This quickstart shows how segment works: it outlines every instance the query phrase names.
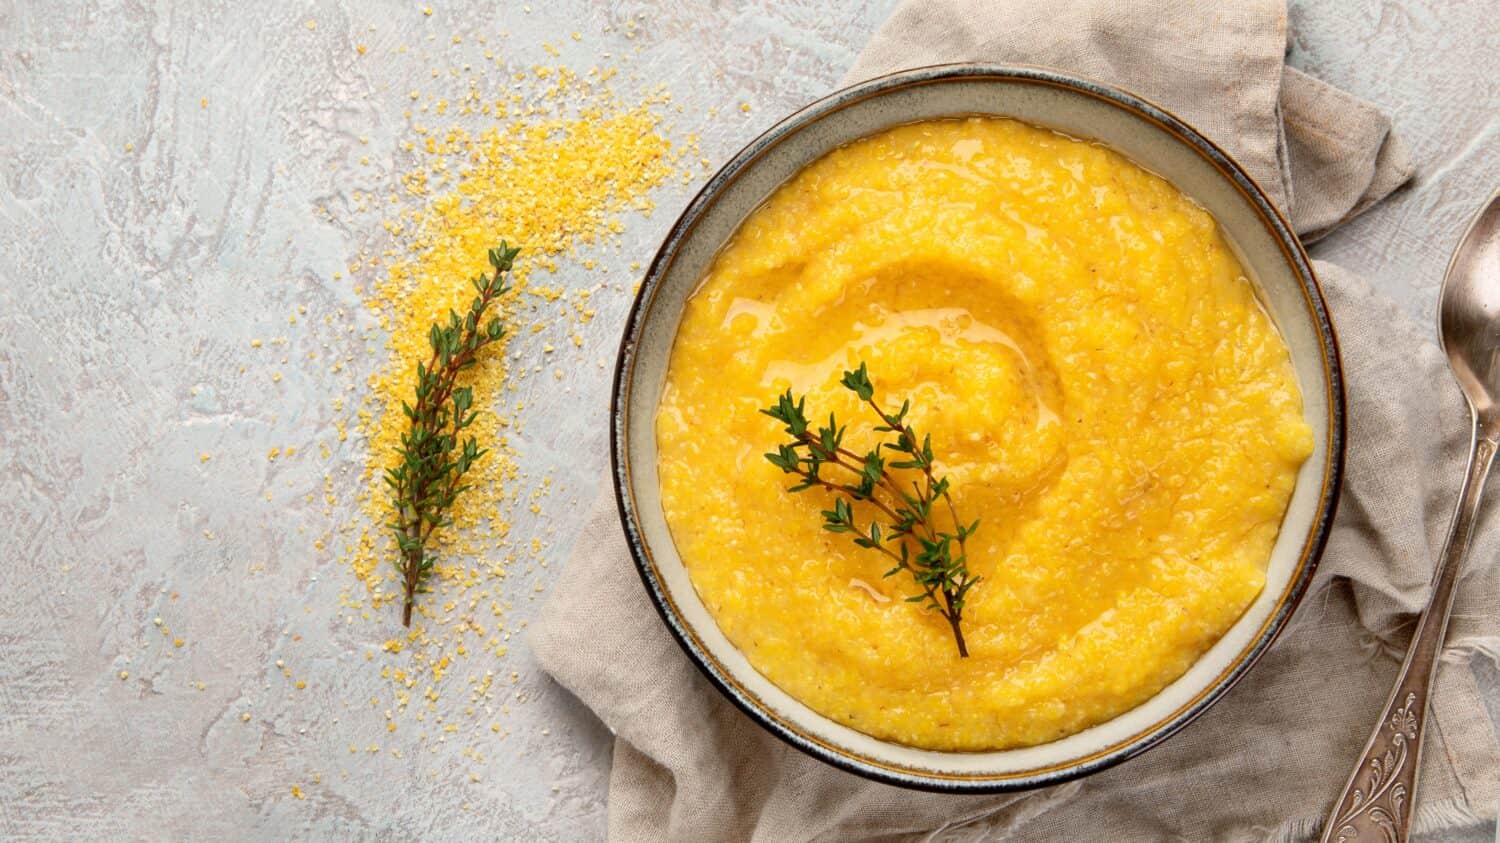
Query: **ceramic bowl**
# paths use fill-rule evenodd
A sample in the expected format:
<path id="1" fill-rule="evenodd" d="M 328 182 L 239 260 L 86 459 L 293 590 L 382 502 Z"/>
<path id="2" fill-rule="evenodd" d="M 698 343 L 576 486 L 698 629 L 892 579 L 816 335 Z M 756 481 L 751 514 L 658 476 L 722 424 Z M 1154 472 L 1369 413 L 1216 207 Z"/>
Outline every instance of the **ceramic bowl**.
<path id="1" fill-rule="evenodd" d="M 951 792 L 997 792 L 1054 784 L 1106 768 L 1159 745 L 1221 698 L 1272 643 L 1308 586 L 1334 514 L 1343 461 L 1344 403 L 1336 340 L 1317 281 L 1297 238 L 1260 188 L 1228 155 L 1167 111 L 1124 91 L 1040 68 L 949 64 L 897 73 L 841 90 L 793 114 L 750 143 L 710 180 L 672 227 L 648 272 L 630 314 L 618 358 L 612 404 L 612 459 L 619 509 L 634 559 L 651 600 L 688 655 L 727 698 L 767 730 L 814 757 L 849 771 L 894 785 Z M 1266 587 L 1240 620 L 1180 678 L 1138 707 L 1092 728 L 1045 745 L 992 752 L 935 752 L 879 740 L 820 716 L 759 674 L 723 635 L 696 593 L 676 550 L 660 505 L 654 420 L 671 349 L 685 302 L 717 252 L 747 215 L 804 166 L 840 145 L 899 124 L 963 115 L 1005 116 L 1103 143 L 1166 178 L 1212 213 L 1237 251 L 1288 345 L 1317 448 L 1302 468 L 1268 567 Z"/>

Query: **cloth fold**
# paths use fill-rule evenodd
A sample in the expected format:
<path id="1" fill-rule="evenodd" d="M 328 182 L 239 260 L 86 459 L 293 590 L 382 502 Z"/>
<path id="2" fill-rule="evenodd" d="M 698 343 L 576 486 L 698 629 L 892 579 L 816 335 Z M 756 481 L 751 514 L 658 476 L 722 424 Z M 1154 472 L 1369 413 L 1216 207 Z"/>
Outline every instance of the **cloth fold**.
<path id="1" fill-rule="evenodd" d="M 673 641 L 639 585 L 608 490 L 599 499 L 529 641 L 545 669 L 597 713 L 617 735 L 609 793 L 608 835 L 614 840 L 954 840 L 1007 838 L 1246 840 L 1312 837 L 1340 789 L 1386 695 L 1427 584 L 1463 471 L 1468 413 L 1436 347 L 1361 280 L 1332 264 L 1316 264 L 1343 347 L 1350 417 L 1346 483 L 1338 519 L 1311 592 L 1278 642 L 1232 693 L 1176 737 L 1137 759 L 1077 782 L 1020 794 L 966 797 L 912 792 L 863 780 L 819 763 L 772 738 L 718 695 Z M 846 83 L 906 67 L 958 61 L 1020 62 L 1052 66 L 1132 90 L 1176 113 L 1232 154 L 1288 214 L 1303 238 L 1319 237 L 1407 181 L 1413 169 L 1405 149 L 1377 108 L 1284 65 L 1287 18 L 1282 0 L 1207 5 L 1186 0 L 1160 2 L 915 0 L 899 6 L 846 76 Z M 1425 749 L 1415 825 L 1431 831 L 1492 818 L 1500 795 L 1500 747 L 1468 663 L 1475 653 L 1500 654 L 1500 572 L 1492 506 L 1479 525 L 1431 711 L 1436 728 Z"/>
<path id="2" fill-rule="evenodd" d="M 1304 241 L 1313 239 L 1369 207 L 1410 178 L 1414 170 L 1404 144 L 1392 134 L 1390 120 L 1374 106 L 1283 64 L 1287 40 L 1285 5 L 1281 0 L 1206 5 L 1182 0 L 1050 2 L 1035 0 L 997 4 L 965 0 L 909 0 L 898 7 L 841 81 L 844 86 L 903 68 L 963 61 L 1011 62 L 1049 66 L 1129 90 L 1168 109 L 1230 153 L 1289 217 Z"/>

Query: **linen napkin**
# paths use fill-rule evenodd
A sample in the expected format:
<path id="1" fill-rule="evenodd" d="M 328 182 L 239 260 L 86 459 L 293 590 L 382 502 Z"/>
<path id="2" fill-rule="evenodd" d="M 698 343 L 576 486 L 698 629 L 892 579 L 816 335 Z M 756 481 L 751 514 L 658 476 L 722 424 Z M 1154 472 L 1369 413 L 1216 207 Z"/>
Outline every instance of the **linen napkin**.
<path id="1" fill-rule="evenodd" d="M 594 506 L 574 555 L 529 637 L 542 666 L 594 710 L 616 734 L 607 829 L 613 840 L 948 840 L 1025 838 L 1089 840 L 1287 840 L 1312 838 L 1341 788 L 1387 693 L 1429 580 L 1463 471 L 1468 413 L 1437 349 L 1389 302 L 1337 265 L 1316 264 L 1342 344 L 1349 401 L 1348 465 L 1339 515 L 1312 590 L 1279 641 L 1230 694 L 1182 733 L 1144 755 L 1087 779 L 1025 793 L 993 796 L 936 795 L 902 790 L 840 772 L 780 743 L 731 706 L 701 677 L 662 625 L 639 583 L 608 491 Z M 1286 212 L 1304 239 L 1323 234 L 1401 185 L 1413 172 L 1406 151 L 1376 108 L 1284 65 L 1286 16 L 1283 0 L 1229 3 L 1014 0 L 913 0 L 900 6 L 860 56 L 846 83 L 905 67 L 969 60 L 1044 64 L 1130 89 L 1172 110 L 1236 157 Z M 1500 791 L 1500 747 L 1468 664 L 1475 654 L 1500 655 L 1500 571 L 1494 563 L 1500 548 L 1492 506 L 1480 520 L 1431 710 L 1435 729 L 1424 749 L 1415 827 L 1429 832 L 1493 818 Z"/>

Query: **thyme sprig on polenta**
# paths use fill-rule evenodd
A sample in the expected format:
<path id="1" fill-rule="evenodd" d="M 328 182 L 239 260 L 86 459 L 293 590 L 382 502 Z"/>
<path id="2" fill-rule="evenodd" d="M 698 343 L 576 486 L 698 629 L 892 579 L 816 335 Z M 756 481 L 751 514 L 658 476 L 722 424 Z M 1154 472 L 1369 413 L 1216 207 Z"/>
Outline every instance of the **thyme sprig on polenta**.
<path id="1" fill-rule="evenodd" d="M 919 436 L 906 421 L 911 401 L 904 401 L 899 411 L 888 413 L 874 400 L 875 389 L 863 361 L 858 369 L 844 372 L 841 383 L 871 409 L 881 422 L 874 430 L 890 436 L 862 455 L 842 447 L 846 430 L 831 412 L 827 425 L 813 429 L 805 412 L 805 397 L 795 397 L 790 389 L 779 397 L 776 405 L 760 411 L 782 423 L 790 441 L 779 445 L 777 451 L 765 454 L 766 459 L 784 472 L 799 477 L 790 493 L 819 487 L 834 493 L 833 509 L 821 511 L 825 531 L 852 534 L 855 545 L 880 552 L 896 563 L 884 576 L 889 577 L 903 571 L 910 574 L 921 592 L 905 599 L 939 613 L 951 627 L 960 657 L 969 656 L 961 625 L 964 604 L 969 591 L 983 578 L 968 573 L 966 541 L 978 528 L 977 520 L 966 525 L 958 517 L 947 476 L 937 476 L 930 435 Z M 851 502 L 867 502 L 885 519 L 872 518 L 861 526 Z M 933 516 L 940 500 L 954 526 L 951 531 L 938 528 Z M 826 465 L 838 466 L 849 476 L 831 480 L 821 472 Z M 893 471 L 916 471 L 909 492 Z"/>
<path id="2" fill-rule="evenodd" d="M 457 497 L 469 487 L 461 483 L 468 469 L 487 452 L 472 435 L 460 442 L 460 434 L 474 422 L 472 386 L 458 386 L 459 374 L 474 365 L 482 348 L 504 337 L 505 328 L 498 316 L 485 320 L 486 310 L 511 288 L 504 280 L 520 250 L 503 242 L 487 254 L 494 273 L 470 279 L 476 294 L 463 318 L 451 310 L 447 323 L 433 322 L 427 336 L 432 355 L 427 363 L 418 362 L 414 403 L 401 402 L 410 426 L 397 447 L 399 463 L 385 471 L 385 481 L 390 488 L 395 515 L 390 525 L 400 552 L 395 564 L 403 586 L 403 625 L 410 626 L 416 595 L 427 590 L 425 583 L 436 562 L 426 547 L 435 529 L 451 524 L 449 513 Z"/>

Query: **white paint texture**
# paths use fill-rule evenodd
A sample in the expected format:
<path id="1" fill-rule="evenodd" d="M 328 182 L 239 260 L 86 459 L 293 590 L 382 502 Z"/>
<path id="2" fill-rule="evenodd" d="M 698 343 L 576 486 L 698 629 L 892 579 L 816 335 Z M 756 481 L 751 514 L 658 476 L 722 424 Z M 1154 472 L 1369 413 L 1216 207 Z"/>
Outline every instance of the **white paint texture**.
<path id="1" fill-rule="evenodd" d="M 386 732 L 387 684 L 365 657 L 398 623 L 341 623 L 336 599 L 351 575 L 311 540 L 352 515 L 353 471 L 363 456 L 354 437 L 320 460 L 317 442 L 332 439 L 326 392 L 360 380 L 376 363 L 357 336 L 322 329 L 319 315 L 359 306 L 347 283 L 330 279 L 361 246 L 383 243 L 377 226 L 347 214 L 351 192 L 389 189 L 412 87 L 426 87 L 432 69 L 479 60 L 474 36 L 509 30 L 503 51 L 519 66 L 550 61 L 539 42 L 558 44 L 568 65 L 620 64 L 622 93 L 667 84 L 683 112 L 670 114 L 679 137 L 694 131 L 715 166 L 773 120 L 830 89 L 889 8 L 887 0 L 828 7 L 806 0 L 746 4 L 550 2 L 446 5 L 382 2 L 244 3 L 0 3 L 0 654 L 0 838 L 190 839 L 318 837 L 577 840 L 602 834 L 609 748 L 601 726 L 536 670 L 519 636 L 494 670 L 507 679 L 509 738 L 484 742 L 461 716 L 462 739 L 404 717 L 396 733 Z M 1448 251 L 1467 214 L 1500 179 L 1500 82 L 1492 71 L 1500 34 L 1486 3 L 1344 1 L 1295 7 L 1292 63 L 1389 108 L 1422 169 L 1416 184 L 1314 249 L 1366 276 L 1426 324 Z M 562 390 L 546 377 L 527 381 L 528 419 L 517 443 L 526 472 L 556 480 L 542 517 L 518 519 L 517 536 L 546 538 L 551 565 L 507 578 L 508 629 L 519 630 L 575 539 L 576 516 L 596 492 L 605 460 L 606 369 L 573 366 Z M 690 191 L 678 184 L 657 192 L 658 213 L 630 222 L 622 251 L 603 253 L 617 278 L 648 256 Z M 581 357 L 611 359 L 628 300 L 621 292 L 598 298 Z M 358 355 L 353 378 L 304 362 L 306 353 Z M 333 470 L 341 502 L 331 517 L 322 511 L 323 474 Z M 564 266 L 561 282 L 583 287 L 596 279 Z M 250 338 L 284 336 L 288 347 L 251 349 Z M 267 461 L 267 449 L 291 445 L 299 459 Z M 287 326 L 298 306 L 307 305 L 314 324 Z"/>

